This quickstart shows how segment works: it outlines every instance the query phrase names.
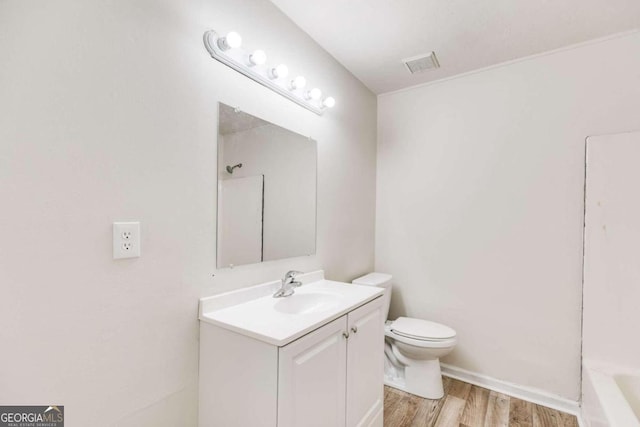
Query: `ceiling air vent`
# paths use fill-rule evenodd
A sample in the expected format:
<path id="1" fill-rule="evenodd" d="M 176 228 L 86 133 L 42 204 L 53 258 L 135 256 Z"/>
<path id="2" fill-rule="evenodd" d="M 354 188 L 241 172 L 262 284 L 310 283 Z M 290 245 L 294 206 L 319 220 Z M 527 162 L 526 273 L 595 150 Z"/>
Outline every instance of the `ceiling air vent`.
<path id="1" fill-rule="evenodd" d="M 402 60 L 405 65 L 409 71 L 413 74 L 425 71 L 431 69 L 435 69 L 441 67 L 436 57 L 435 52 L 431 52 L 427 54 L 423 54 L 408 58 Z"/>

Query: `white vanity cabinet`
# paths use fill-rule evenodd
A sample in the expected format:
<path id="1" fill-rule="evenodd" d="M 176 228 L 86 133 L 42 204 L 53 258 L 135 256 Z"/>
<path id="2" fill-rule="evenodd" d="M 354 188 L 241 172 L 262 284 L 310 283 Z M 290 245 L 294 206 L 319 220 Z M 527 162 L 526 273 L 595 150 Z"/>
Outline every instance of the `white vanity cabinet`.
<path id="1" fill-rule="evenodd" d="M 278 427 L 295 427 L 304 425 L 310 427 L 345 426 L 346 395 L 347 385 L 347 316 L 343 316 L 288 345 L 279 349 L 278 396 Z"/>
<path id="2" fill-rule="evenodd" d="M 315 329 L 284 345 L 276 345 L 209 323 L 201 323 L 200 391 L 199 426 L 204 427 L 257 427 L 261 426 L 278 427 L 377 427 L 383 425 L 383 372 L 384 326 L 382 299 L 376 294 L 372 299 L 337 317 L 330 317 Z"/>
<path id="3" fill-rule="evenodd" d="M 347 353 L 347 389 L 346 426 L 383 426 L 383 380 L 380 375 L 380 366 L 384 370 L 384 326 L 385 316 L 382 298 L 378 299 L 349 313 L 348 318 L 349 335 Z"/>
<path id="4" fill-rule="evenodd" d="M 279 349 L 278 427 L 382 426 L 383 395 L 382 374 L 384 337 L 381 299 L 379 298 Z"/>

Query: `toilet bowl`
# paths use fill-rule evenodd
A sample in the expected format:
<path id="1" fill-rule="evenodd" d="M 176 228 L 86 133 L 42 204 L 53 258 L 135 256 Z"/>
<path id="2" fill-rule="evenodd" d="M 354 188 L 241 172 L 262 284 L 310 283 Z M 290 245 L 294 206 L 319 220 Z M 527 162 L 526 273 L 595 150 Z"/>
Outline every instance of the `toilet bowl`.
<path id="1" fill-rule="evenodd" d="M 437 399 L 442 398 L 444 394 L 439 359 L 452 351 L 457 342 L 456 332 L 451 328 L 438 323 L 420 319 L 399 316 L 397 320 L 385 322 L 385 358 L 384 381 L 386 385 L 429 399 Z M 355 284 L 381 287 L 385 289 L 384 298 L 385 319 L 388 313 L 390 303 L 392 284 L 392 275 L 380 273 L 371 273 L 352 281 Z"/>

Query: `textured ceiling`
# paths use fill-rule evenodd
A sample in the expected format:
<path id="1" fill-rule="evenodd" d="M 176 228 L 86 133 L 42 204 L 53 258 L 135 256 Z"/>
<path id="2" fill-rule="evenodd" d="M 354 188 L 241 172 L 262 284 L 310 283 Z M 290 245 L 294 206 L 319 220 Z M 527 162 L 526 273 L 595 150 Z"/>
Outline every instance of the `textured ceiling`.
<path id="1" fill-rule="evenodd" d="M 487 1 L 451 0 L 271 0 L 287 15 L 375 93 L 383 93 L 467 72 L 511 60 L 640 27 L 640 0 L 491 0 Z M 435 50 L 441 65 L 440 69 L 410 75 L 400 59 Z"/>

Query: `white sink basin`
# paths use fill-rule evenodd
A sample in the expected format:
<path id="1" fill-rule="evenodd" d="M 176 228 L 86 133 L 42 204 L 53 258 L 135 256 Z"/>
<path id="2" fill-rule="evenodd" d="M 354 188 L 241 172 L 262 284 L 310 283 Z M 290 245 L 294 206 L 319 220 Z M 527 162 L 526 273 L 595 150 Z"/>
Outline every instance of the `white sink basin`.
<path id="1" fill-rule="evenodd" d="M 305 293 L 294 294 L 288 297 L 280 298 L 280 300 L 274 304 L 273 308 L 277 311 L 289 314 L 306 314 L 314 312 L 320 312 L 329 311 L 339 305 L 340 301 L 340 295 L 316 292 L 311 292 Z"/>
<path id="2" fill-rule="evenodd" d="M 277 346 L 283 346 L 313 330 L 382 295 L 383 289 L 379 288 L 325 280 L 323 271 L 319 271 L 295 277 L 304 284 L 295 289 L 295 293 L 289 297 L 273 298 L 273 294 L 280 286 L 279 280 L 227 293 L 200 299 L 200 320 Z"/>

